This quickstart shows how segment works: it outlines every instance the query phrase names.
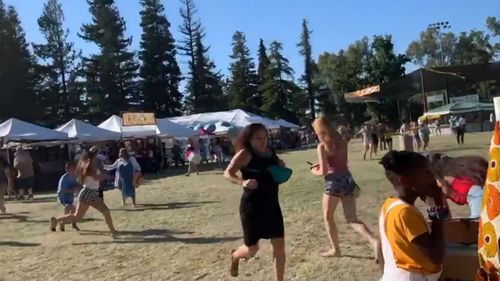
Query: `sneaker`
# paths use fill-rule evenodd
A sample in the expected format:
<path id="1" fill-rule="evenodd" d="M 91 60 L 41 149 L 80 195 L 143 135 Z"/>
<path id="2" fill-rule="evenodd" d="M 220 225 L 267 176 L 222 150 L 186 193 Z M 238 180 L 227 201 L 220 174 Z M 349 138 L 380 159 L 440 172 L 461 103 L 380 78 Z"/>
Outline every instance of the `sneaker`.
<path id="1" fill-rule="evenodd" d="M 50 225 L 49 229 L 53 232 L 55 232 L 56 231 L 57 221 L 55 217 L 51 217 L 49 221 Z"/>
<path id="2" fill-rule="evenodd" d="M 72 223 L 72 228 L 77 231 L 81 231 L 80 230 L 76 223 Z"/>

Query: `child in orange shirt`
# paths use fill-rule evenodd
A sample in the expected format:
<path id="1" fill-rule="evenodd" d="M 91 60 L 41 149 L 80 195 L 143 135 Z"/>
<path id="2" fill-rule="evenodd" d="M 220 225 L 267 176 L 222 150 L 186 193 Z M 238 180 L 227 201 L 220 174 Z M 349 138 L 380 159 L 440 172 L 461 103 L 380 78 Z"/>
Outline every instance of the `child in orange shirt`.
<path id="1" fill-rule="evenodd" d="M 387 178 L 395 188 L 397 196 L 386 199 L 381 209 L 379 221 L 380 238 L 378 258 L 383 270 L 383 275 L 380 281 L 437 281 L 441 273 L 441 268 L 445 245 L 444 238 L 444 227 L 443 220 L 449 217 L 449 210 L 445 204 L 441 190 L 437 186 L 429 167 L 426 157 L 414 152 L 402 151 L 391 151 L 384 156 L 380 162 L 383 166 Z M 429 218 L 432 222 L 430 230 L 423 215 L 414 205 L 417 198 L 425 200 L 431 207 L 428 211 Z"/>

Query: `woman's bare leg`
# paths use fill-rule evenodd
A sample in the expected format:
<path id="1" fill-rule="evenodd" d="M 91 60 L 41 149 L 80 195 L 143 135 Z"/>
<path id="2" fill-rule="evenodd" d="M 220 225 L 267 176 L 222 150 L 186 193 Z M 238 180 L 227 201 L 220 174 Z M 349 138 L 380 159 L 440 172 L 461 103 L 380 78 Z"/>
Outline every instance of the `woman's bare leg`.
<path id="1" fill-rule="evenodd" d="M 364 145 L 364 152 L 363 159 L 366 160 L 366 158 L 367 152 L 368 152 L 370 148 L 369 145 Z"/>
<path id="2" fill-rule="evenodd" d="M 346 219 L 349 224 L 353 229 L 364 237 L 370 244 L 375 252 L 377 247 L 377 238 L 373 233 L 362 221 L 358 219 L 357 215 L 356 204 L 356 196 L 346 196 L 342 198 L 342 203 Z"/>
<path id="3" fill-rule="evenodd" d="M 132 197 L 133 208 L 134 207 L 138 207 L 136 205 L 136 198 L 135 193 Z"/>
<path id="4" fill-rule="evenodd" d="M 105 204 L 103 200 L 98 200 L 91 206 L 101 213 L 104 217 L 107 225 L 109 229 L 111 235 L 112 235 L 116 234 L 116 230 L 115 230 L 110 212 L 110 211 L 106 204 Z"/>
<path id="5" fill-rule="evenodd" d="M 83 204 L 79 202 L 76 209 L 75 213 L 66 214 L 66 215 L 58 217 L 59 218 L 51 218 L 50 223 L 50 229 L 55 232 L 55 229 L 58 223 L 61 224 L 67 224 L 74 223 L 82 219 L 84 216 L 89 207 L 89 205 Z"/>
<path id="6" fill-rule="evenodd" d="M 272 243 L 274 261 L 275 279 L 277 281 L 283 281 L 284 279 L 284 275 L 286 260 L 285 246 L 285 242 L 284 238 L 274 238 L 276 239 L 271 239 L 271 245 Z"/>
<path id="7" fill-rule="evenodd" d="M 341 200 L 337 197 L 324 194 L 322 202 L 323 208 L 323 213 L 325 225 L 329 241 L 330 241 L 331 248 L 328 252 L 322 253 L 322 256 L 328 257 L 339 256 L 341 255 L 340 246 L 339 244 L 338 233 L 334 219 L 334 213 L 337 206 L 340 201 Z"/>

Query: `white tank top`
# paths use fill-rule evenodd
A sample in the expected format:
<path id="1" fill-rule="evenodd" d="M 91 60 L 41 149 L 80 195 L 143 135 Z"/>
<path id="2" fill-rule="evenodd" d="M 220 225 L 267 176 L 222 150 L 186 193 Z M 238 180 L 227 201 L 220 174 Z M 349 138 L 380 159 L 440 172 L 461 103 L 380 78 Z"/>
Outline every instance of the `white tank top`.
<path id="1" fill-rule="evenodd" d="M 98 180 L 94 179 L 94 177 L 86 176 L 85 175 L 83 182 L 83 186 L 90 189 L 99 189 L 100 183 Z M 97 175 L 101 174 L 99 173 L 101 172 L 97 171 Z"/>

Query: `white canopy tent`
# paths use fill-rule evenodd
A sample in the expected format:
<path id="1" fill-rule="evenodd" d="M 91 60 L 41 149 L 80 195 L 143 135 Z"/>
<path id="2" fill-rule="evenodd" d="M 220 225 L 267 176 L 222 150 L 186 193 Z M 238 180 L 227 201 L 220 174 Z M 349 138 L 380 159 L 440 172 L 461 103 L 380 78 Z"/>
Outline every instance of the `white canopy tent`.
<path id="1" fill-rule="evenodd" d="M 282 119 L 277 119 L 279 120 L 275 120 L 275 123 L 280 126 L 289 128 L 294 129 L 296 129 L 300 127 L 300 126 L 297 125 Z"/>
<path id="2" fill-rule="evenodd" d="M 116 132 L 105 129 L 100 128 L 76 119 L 73 119 L 56 129 L 57 131 L 61 132 L 66 133 L 68 137 L 72 138 L 76 138 L 83 142 L 94 142 L 109 141 L 121 139 L 121 134 Z"/>
<path id="3" fill-rule="evenodd" d="M 191 137 L 198 134 L 197 132 L 185 126 L 172 122 L 167 119 L 156 119 L 157 125 L 131 126 L 123 126 L 121 117 L 114 115 L 97 126 L 100 128 L 118 133 L 124 138 L 143 137 L 153 136 L 168 137 L 173 137 L 177 138 L 184 137 Z"/>
<path id="4" fill-rule="evenodd" d="M 169 119 L 163 118 L 165 119 L 158 119 L 156 120 L 157 124 L 157 134 L 162 137 L 171 137 L 175 138 L 190 137 L 194 136 L 198 134 L 197 132 L 185 126 L 177 124 L 168 120 Z"/>
<path id="5" fill-rule="evenodd" d="M 175 123 L 190 127 L 203 126 L 211 124 L 215 124 L 218 127 L 215 132 L 221 133 L 227 126 L 227 130 L 231 127 L 244 127 L 252 123 L 261 123 L 270 129 L 276 129 L 280 127 L 280 125 L 276 124 L 274 120 L 239 109 L 234 110 L 205 113 L 201 113 L 192 115 L 175 117 L 167 118 L 171 121 Z M 223 124 L 226 126 L 218 126 L 216 124 Z"/>
<path id="6" fill-rule="evenodd" d="M 113 115 L 97 126 L 100 128 L 111 131 L 121 134 L 121 138 L 129 138 L 140 137 L 157 136 L 157 129 L 156 125 L 136 126 L 122 126 L 122 118 L 116 115 Z"/>
<path id="7" fill-rule="evenodd" d="M 70 140 L 67 134 L 43 127 L 26 122 L 13 118 L 11 118 L 0 125 L 0 138 L 3 138 L 5 142 L 30 142 L 53 141 L 65 141 Z"/>

